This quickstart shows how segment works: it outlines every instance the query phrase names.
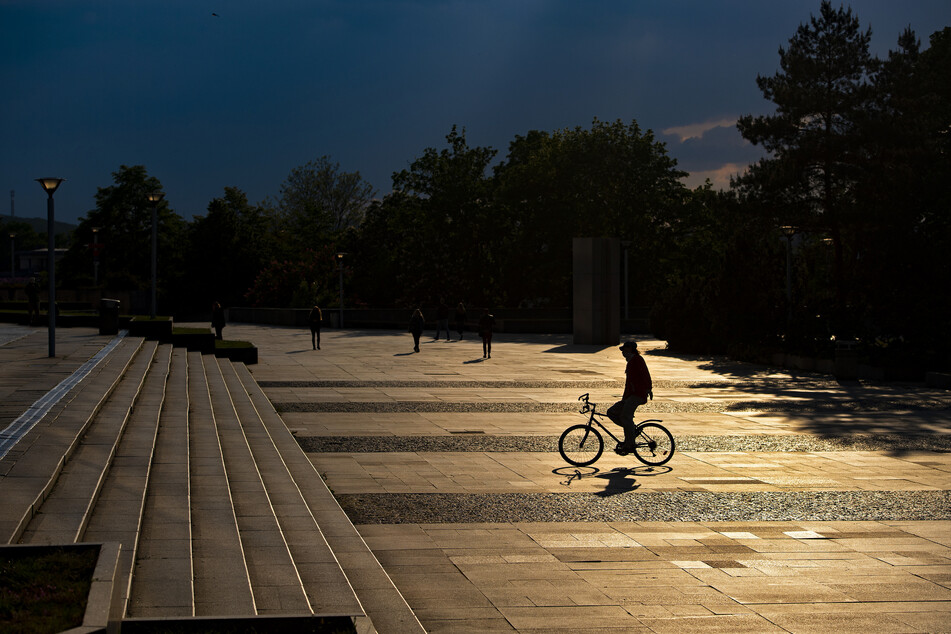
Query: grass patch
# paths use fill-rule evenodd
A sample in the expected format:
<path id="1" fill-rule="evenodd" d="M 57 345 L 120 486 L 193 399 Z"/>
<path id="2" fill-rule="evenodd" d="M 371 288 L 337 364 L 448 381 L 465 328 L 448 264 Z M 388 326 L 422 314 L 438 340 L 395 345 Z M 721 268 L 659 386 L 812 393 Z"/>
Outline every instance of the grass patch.
<path id="1" fill-rule="evenodd" d="M 181 327 L 173 327 L 172 332 L 173 335 L 206 335 L 211 333 L 210 328 L 203 328 Z"/>
<path id="2" fill-rule="evenodd" d="M 62 631 L 82 625 L 87 599 L 100 548 L 93 546 L 80 547 L 10 548 L 0 549 L 0 631 L 33 634 Z"/>
<path id="3" fill-rule="evenodd" d="M 254 347 L 252 343 L 247 341 L 227 340 L 216 340 L 215 345 L 216 349 L 231 349 L 250 348 Z"/>
<path id="4" fill-rule="evenodd" d="M 157 316 L 153 318 L 149 316 L 145 315 L 136 315 L 131 318 L 138 322 L 165 322 L 173 320 L 171 316 Z"/>

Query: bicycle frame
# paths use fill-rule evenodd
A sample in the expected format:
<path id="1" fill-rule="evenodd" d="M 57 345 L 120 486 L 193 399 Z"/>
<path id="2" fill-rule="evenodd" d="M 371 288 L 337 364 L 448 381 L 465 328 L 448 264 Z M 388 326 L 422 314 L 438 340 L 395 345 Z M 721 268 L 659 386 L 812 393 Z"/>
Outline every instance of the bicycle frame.
<path id="1" fill-rule="evenodd" d="M 591 427 L 596 424 L 600 428 L 618 444 L 623 441 L 613 434 L 600 420 L 595 418 L 595 416 L 605 418 L 608 414 L 595 411 L 598 404 L 593 404 L 589 402 L 589 393 L 585 393 L 577 399 L 584 402 L 579 414 L 590 413 L 587 425 Z M 635 424 L 635 436 L 639 432 L 641 427 L 648 423 L 663 423 L 658 419 L 647 419 Z"/>

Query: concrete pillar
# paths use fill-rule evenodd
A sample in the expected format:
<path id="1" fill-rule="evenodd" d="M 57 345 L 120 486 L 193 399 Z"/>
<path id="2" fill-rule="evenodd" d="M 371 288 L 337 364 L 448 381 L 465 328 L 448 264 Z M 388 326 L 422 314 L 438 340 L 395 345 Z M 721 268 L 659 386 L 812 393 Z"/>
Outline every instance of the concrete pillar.
<path id="1" fill-rule="evenodd" d="M 573 238 L 573 340 L 575 344 L 618 345 L 620 338 L 620 243 L 618 238 Z"/>

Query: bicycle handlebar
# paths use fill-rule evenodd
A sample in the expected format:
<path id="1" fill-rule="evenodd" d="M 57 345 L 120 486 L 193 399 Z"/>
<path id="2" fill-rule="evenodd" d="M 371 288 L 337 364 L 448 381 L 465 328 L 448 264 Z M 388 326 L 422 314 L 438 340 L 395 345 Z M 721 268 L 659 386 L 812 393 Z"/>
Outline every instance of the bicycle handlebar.
<path id="1" fill-rule="evenodd" d="M 594 408 L 589 402 L 589 393 L 586 393 L 578 397 L 578 401 L 583 401 L 583 405 L 580 411 L 580 413 L 584 414 Z"/>

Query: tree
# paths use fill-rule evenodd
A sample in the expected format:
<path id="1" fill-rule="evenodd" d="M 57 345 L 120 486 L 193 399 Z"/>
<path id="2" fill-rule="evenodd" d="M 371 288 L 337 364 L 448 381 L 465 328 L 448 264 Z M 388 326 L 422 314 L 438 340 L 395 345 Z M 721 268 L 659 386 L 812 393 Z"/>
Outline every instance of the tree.
<path id="1" fill-rule="evenodd" d="M 358 172 L 341 172 L 339 163 L 332 163 L 328 156 L 324 156 L 293 169 L 282 185 L 278 206 L 284 220 L 286 229 L 293 239 L 298 251 L 308 248 L 315 248 L 322 243 L 335 240 L 346 228 L 358 226 L 362 220 L 366 209 L 375 193 L 371 185 L 365 182 Z"/>
<path id="2" fill-rule="evenodd" d="M 114 185 L 98 188 L 96 195 L 96 209 L 89 211 L 79 222 L 72 246 L 61 264 L 64 284 L 89 281 L 87 271 L 91 270 L 89 246 L 94 240 L 93 228 L 98 228 L 98 242 L 104 245 L 100 255 L 100 284 L 106 288 L 118 290 L 145 290 L 151 287 L 151 223 L 152 205 L 147 198 L 149 194 L 163 191 L 159 179 L 148 175 L 144 166 L 122 166 L 113 174 Z M 158 277 L 160 300 L 168 309 L 174 308 L 177 295 L 172 290 L 179 287 L 180 277 L 183 272 L 186 224 L 169 206 L 168 200 L 163 199 L 158 205 Z"/>
<path id="3" fill-rule="evenodd" d="M 847 264 L 854 264 L 855 252 L 847 242 L 854 236 L 851 232 L 860 215 L 856 200 L 865 157 L 860 128 L 873 97 L 871 81 L 879 62 L 868 53 L 872 29 L 861 31 L 859 21 L 850 9 L 833 9 L 829 0 L 823 0 L 818 17 L 812 15 L 808 24 L 800 25 L 787 48 L 779 48 L 780 70 L 771 77 L 758 76 L 757 83 L 766 98 L 776 104 L 776 114 L 755 117 L 750 115 L 739 118 L 738 127 L 744 138 L 765 148 L 770 155 L 735 182 L 740 192 L 773 215 L 777 224 L 795 226 L 801 230 L 824 233 L 831 240 L 834 251 L 836 302 L 839 329 L 847 329 L 843 313 L 847 300 Z"/>
<path id="4" fill-rule="evenodd" d="M 512 224 L 508 259 L 501 268 L 508 273 L 505 282 L 512 302 L 564 306 L 569 304 L 573 237 L 614 236 L 632 243 L 631 255 L 634 275 L 634 296 L 645 304 L 657 277 L 658 228 L 673 220 L 687 190 L 679 180 L 685 174 L 668 155 L 664 143 L 655 142 L 652 131 L 642 131 L 637 123 L 606 123 L 595 119 L 590 129 L 574 128 L 552 133 L 533 131 L 512 141 L 506 160 L 495 169 L 499 203 Z"/>
<path id="5" fill-rule="evenodd" d="M 488 147 L 469 147 L 465 133 L 454 126 L 446 137 L 448 148 L 428 148 L 407 169 L 393 175 L 393 192 L 376 211 L 377 227 L 381 221 L 395 234 L 400 245 L 399 272 L 406 303 L 416 303 L 428 298 L 433 301 L 455 294 L 482 303 L 494 303 L 498 298 L 498 239 L 504 231 L 504 221 L 492 205 L 493 183 L 488 174 L 489 166 L 497 151 Z M 377 228 L 373 234 L 383 237 Z"/>
<path id="6" fill-rule="evenodd" d="M 219 301 L 225 306 L 240 304 L 259 273 L 268 263 L 275 251 L 277 217 L 273 209 L 249 204 L 246 194 L 238 188 L 226 187 L 222 196 L 214 199 L 209 203 L 207 216 L 195 216 L 188 229 L 189 247 L 187 262 L 188 294 L 192 309 L 207 310 L 212 301 Z"/>

